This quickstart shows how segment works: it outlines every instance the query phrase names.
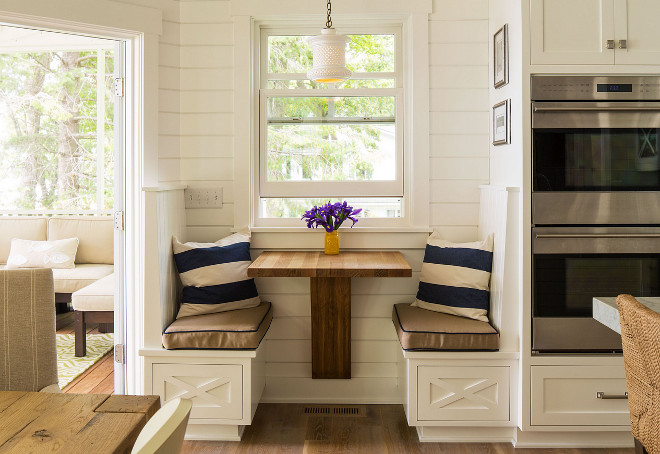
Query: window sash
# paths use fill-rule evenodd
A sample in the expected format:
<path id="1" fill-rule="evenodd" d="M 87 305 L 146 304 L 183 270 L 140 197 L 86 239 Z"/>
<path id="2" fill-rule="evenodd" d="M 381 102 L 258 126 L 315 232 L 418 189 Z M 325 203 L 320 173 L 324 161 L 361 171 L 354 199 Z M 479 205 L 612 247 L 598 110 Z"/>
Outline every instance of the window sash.
<path id="1" fill-rule="evenodd" d="M 402 89 L 371 89 L 351 90 L 361 96 L 390 96 L 395 98 L 395 129 L 395 179 L 386 181 L 379 180 L 363 181 L 267 181 L 267 174 L 268 170 L 267 165 L 268 156 L 267 141 L 267 99 L 271 97 L 315 97 L 334 96 L 339 97 L 350 96 L 346 90 L 274 90 L 262 89 L 260 93 L 259 170 L 259 197 L 365 197 L 369 196 L 390 197 L 403 197 L 404 182 L 403 155 L 403 114 Z M 300 124 L 300 122 L 291 120 L 289 124 Z"/>
<path id="2" fill-rule="evenodd" d="M 405 126 L 404 112 L 402 24 L 367 26 L 362 25 L 358 27 L 350 27 L 338 29 L 339 34 L 391 34 L 395 36 L 395 72 L 353 72 L 352 79 L 363 80 L 394 80 L 394 88 L 335 88 L 331 85 L 325 89 L 268 89 L 268 81 L 283 80 L 307 80 L 306 73 L 268 73 L 268 36 L 277 36 L 316 35 L 320 32 L 317 26 L 291 29 L 274 26 L 262 26 L 258 29 L 259 45 L 256 60 L 259 64 L 257 88 L 259 116 L 256 126 L 258 131 L 256 160 L 254 180 L 257 187 L 253 195 L 254 211 L 253 226 L 300 227 L 300 220 L 292 218 L 262 218 L 260 199 L 272 197 L 292 198 L 309 197 L 345 198 L 372 197 L 392 197 L 401 199 L 401 218 L 372 218 L 361 220 L 361 227 L 401 227 L 407 225 L 408 202 L 404 192 L 404 139 L 403 134 Z M 395 160 L 396 166 L 395 181 L 317 181 L 267 182 L 267 150 L 266 146 L 268 122 L 267 117 L 267 98 L 274 96 L 283 97 L 312 97 L 391 96 L 395 98 L 396 107 L 394 119 L 379 117 L 378 121 L 395 122 Z M 365 122 L 363 118 L 347 119 L 346 125 L 352 121 Z M 290 124 L 308 122 L 309 118 L 302 121 L 292 120 Z M 285 119 L 276 119 L 286 124 Z"/>
<path id="3" fill-rule="evenodd" d="M 307 80 L 306 73 L 268 73 L 268 37 L 273 36 L 314 36 L 319 34 L 319 27 L 296 27 L 294 31 L 286 28 L 279 28 L 261 27 L 260 32 L 259 65 L 260 89 L 268 89 L 267 85 L 269 80 Z M 401 40 L 402 32 L 401 25 L 392 25 L 388 26 L 361 26 L 357 28 L 338 28 L 337 33 L 346 35 L 369 34 L 390 34 L 395 36 L 395 72 L 353 72 L 351 78 L 359 80 L 382 79 L 393 79 L 397 88 L 402 88 L 402 44 Z M 316 92 L 322 90 L 306 90 Z"/>

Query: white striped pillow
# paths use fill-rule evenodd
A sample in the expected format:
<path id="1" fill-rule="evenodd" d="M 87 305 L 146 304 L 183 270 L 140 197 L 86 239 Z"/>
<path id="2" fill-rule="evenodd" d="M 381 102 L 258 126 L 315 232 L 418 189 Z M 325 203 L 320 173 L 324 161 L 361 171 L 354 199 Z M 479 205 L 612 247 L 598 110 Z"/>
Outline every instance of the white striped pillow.
<path id="1" fill-rule="evenodd" d="M 438 233 L 434 232 L 428 239 L 421 273 L 418 292 L 415 300 L 411 305 L 430 310 L 465 317 L 488 322 L 489 296 L 489 285 L 492 266 L 493 236 L 492 234 L 482 241 L 466 243 L 453 243 L 442 239 Z"/>
<path id="2" fill-rule="evenodd" d="M 176 319 L 187 316 L 206 314 L 258 306 L 260 301 L 254 279 L 247 277 L 247 269 L 251 262 L 250 251 L 250 234 L 235 233 L 214 243 L 181 243 L 173 237 L 173 249 L 175 262 L 184 287 L 181 306 Z"/>

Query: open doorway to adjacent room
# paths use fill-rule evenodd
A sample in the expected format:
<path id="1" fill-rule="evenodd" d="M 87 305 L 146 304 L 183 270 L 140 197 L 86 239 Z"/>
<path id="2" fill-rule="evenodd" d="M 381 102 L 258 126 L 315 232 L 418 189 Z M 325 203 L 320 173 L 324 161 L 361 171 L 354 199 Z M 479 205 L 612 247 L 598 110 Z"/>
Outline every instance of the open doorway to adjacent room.
<path id="1" fill-rule="evenodd" d="M 25 240 L 50 242 L 28 244 L 38 248 L 57 240 L 78 238 L 74 268 L 61 263 L 64 258 L 53 253 L 43 266 L 53 268 L 57 317 L 58 367 L 60 386 L 64 392 L 87 393 L 104 393 L 123 392 L 121 383 L 116 387 L 116 375 L 123 378 L 123 365 L 114 365 L 113 352 L 114 344 L 124 344 L 122 320 L 123 289 L 121 276 L 124 252 L 121 227 L 124 202 L 124 54 L 124 41 L 6 25 L 0 25 L 0 176 L 0 223 L 20 219 L 27 228 L 11 237 L 26 236 Z M 11 238 L 0 238 L 1 262 L 16 260 L 16 254 L 10 251 Z"/>

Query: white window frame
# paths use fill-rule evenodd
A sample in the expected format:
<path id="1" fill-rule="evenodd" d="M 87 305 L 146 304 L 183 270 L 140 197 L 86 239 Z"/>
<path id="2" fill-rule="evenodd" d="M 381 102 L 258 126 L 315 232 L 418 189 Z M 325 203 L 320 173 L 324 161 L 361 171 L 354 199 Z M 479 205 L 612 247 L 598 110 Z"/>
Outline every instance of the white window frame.
<path id="1" fill-rule="evenodd" d="M 253 155 L 254 182 L 253 201 L 253 227 L 301 227 L 300 220 L 296 218 L 266 218 L 261 214 L 261 197 L 302 198 L 346 198 L 351 199 L 372 197 L 401 199 L 401 218 L 364 218 L 360 220 L 360 227 L 400 227 L 411 224 L 405 209 L 409 195 L 405 183 L 407 176 L 405 140 L 405 114 L 404 81 L 403 24 L 390 22 L 380 25 L 364 25 L 336 28 L 339 34 L 391 34 L 395 36 L 395 71 L 378 73 L 354 73 L 352 79 L 386 78 L 395 80 L 395 88 L 374 88 L 352 89 L 333 88 L 323 89 L 268 89 L 268 80 L 282 80 L 282 75 L 288 80 L 307 80 L 305 73 L 267 74 L 267 44 L 269 36 L 315 35 L 319 33 L 318 27 L 293 24 L 289 26 L 261 24 L 255 26 L 254 64 L 257 69 L 255 83 L 258 101 L 258 113 L 255 123 L 256 136 L 254 142 L 256 149 Z M 395 98 L 396 175 L 393 181 L 310 182 L 306 181 L 282 182 L 267 182 L 266 115 L 267 99 L 271 97 L 304 97 L 338 96 L 391 96 Z"/>

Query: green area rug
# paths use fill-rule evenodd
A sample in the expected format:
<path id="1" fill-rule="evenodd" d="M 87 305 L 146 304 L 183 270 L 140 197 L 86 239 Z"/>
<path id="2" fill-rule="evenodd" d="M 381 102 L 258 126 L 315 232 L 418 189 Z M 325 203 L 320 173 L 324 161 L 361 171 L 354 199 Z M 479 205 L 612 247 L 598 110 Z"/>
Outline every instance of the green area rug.
<path id="1" fill-rule="evenodd" d="M 87 334 L 87 354 L 83 357 L 75 357 L 75 341 L 74 334 L 57 334 L 58 378 L 58 383 L 61 390 L 73 380 L 98 361 L 109 351 L 113 348 L 114 342 L 112 333 L 106 333 L 104 334 Z"/>

